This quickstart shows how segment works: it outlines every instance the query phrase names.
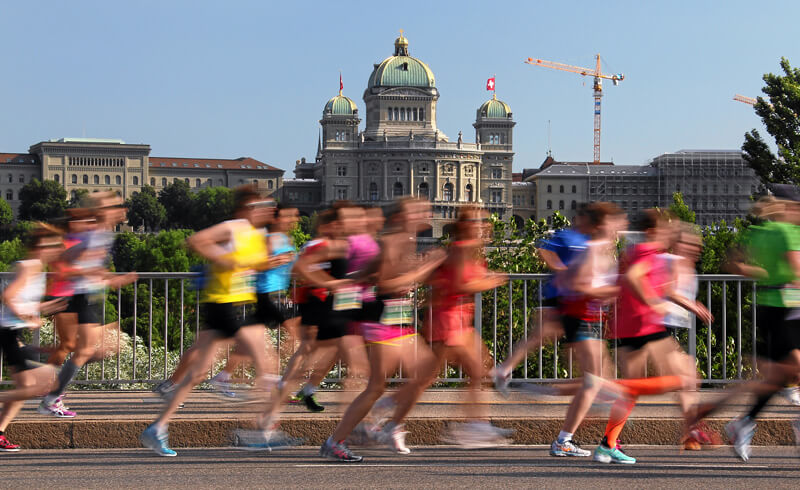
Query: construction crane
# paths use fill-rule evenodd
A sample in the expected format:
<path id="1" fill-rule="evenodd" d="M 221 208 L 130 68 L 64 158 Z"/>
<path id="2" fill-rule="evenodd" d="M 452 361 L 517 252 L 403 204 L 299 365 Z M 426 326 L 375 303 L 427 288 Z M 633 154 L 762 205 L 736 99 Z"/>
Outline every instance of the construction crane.
<path id="1" fill-rule="evenodd" d="M 595 79 L 593 85 L 594 95 L 594 163 L 600 163 L 601 119 L 602 79 L 611 80 L 615 86 L 626 77 L 622 74 L 615 74 L 611 75 L 603 74 L 601 70 L 601 58 L 599 54 L 596 55 L 596 69 L 585 68 L 561 63 L 533 58 L 529 58 L 524 62 L 531 65 L 544 67 L 578 74 L 584 76 L 591 76 Z"/>
<path id="2" fill-rule="evenodd" d="M 735 94 L 733 98 L 733 100 L 741 102 L 747 104 L 751 105 L 755 105 L 757 103 L 757 99 L 755 98 L 744 96 L 739 94 Z"/>

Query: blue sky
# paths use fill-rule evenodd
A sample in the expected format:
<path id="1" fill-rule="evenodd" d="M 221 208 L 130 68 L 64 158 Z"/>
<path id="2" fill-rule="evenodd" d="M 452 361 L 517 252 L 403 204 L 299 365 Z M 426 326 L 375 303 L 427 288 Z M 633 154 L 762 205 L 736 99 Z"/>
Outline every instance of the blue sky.
<path id="1" fill-rule="evenodd" d="M 683 148 L 734 149 L 740 147 L 745 131 L 762 125 L 749 106 L 730 100 L 734 94 L 760 95 L 762 73 L 778 71 L 781 55 L 800 66 L 800 43 L 796 41 L 800 2 L 689 1 L 651 2 L 621 1 L 520 1 L 282 2 L 248 1 L 74 1 L 0 2 L 3 35 L 0 47 L 4 76 L 0 78 L 0 152 L 24 152 L 34 142 L 66 136 L 121 138 L 127 142 L 151 144 L 152 155 L 227 158 L 249 156 L 290 171 L 299 157 L 314 158 L 322 106 L 337 92 L 339 71 L 343 73 L 345 92 L 364 110 L 362 95 L 373 64 L 391 55 L 398 29 L 404 28 L 412 53 L 433 69 L 441 96 L 438 107 L 438 127 L 454 141 L 460 129 L 471 142 L 476 108 L 491 95 L 484 90 L 487 77 L 497 74 L 498 96 L 510 104 L 516 120 L 514 169 L 538 166 L 546 155 L 548 120 L 551 125 L 552 154 L 559 160 L 590 160 L 592 156 L 592 102 L 591 79 L 523 64 L 528 56 L 591 67 L 594 53 L 601 53 L 610 71 L 624 73 L 627 79 L 617 88 L 607 83 L 603 103 L 602 157 L 623 164 L 642 164 L 658 154 Z"/>

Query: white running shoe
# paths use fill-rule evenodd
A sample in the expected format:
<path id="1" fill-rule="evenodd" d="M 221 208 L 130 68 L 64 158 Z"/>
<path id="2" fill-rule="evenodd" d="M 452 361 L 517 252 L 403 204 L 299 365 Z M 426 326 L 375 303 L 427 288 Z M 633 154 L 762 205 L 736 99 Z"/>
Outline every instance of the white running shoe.
<path id="1" fill-rule="evenodd" d="M 65 407 L 62 401 L 63 397 L 59 396 L 52 403 L 48 403 L 45 398 L 40 404 L 37 409 L 38 413 L 45 415 L 50 415 L 59 418 L 74 418 L 77 414 Z"/>
<path id="2" fill-rule="evenodd" d="M 748 416 L 743 417 L 732 421 L 725 426 L 726 432 L 733 445 L 734 452 L 744 461 L 748 461 L 751 455 L 751 442 L 753 438 L 756 427 L 755 422 Z"/>
<path id="3" fill-rule="evenodd" d="M 585 450 L 571 440 L 567 440 L 560 444 L 557 439 L 551 444 L 550 455 L 558 457 L 587 457 L 592 455 L 591 451 Z"/>
<path id="4" fill-rule="evenodd" d="M 455 444 L 467 449 L 475 449 L 496 447 L 510 444 L 511 441 L 501 433 L 502 429 L 495 428 L 486 422 L 470 422 L 465 424 L 457 423 L 450 424 L 449 428 L 443 437 L 443 441 L 450 444 Z"/>
<path id="5" fill-rule="evenodd" d="M 800 406 L 800 389 L 796 386 L 789 387 L 782 389 L 781 393 L 792 405 L 796 406 Z"/>
<path id="6" fill-rule="evenodd" d="M 391 418 L 396 408 L 396 404 L 394 397 L 388 396 L 380 399 L 375 403 L 371 411 L 374 422 L 374 429 L 377 430 Z"/>
<path id="7" fill-rule="evenodd" d="M 402 425 L 387 424 L 377 435 L 378 441 L 381 443 L 386 445 L 397 454 L 408 454 L 412 451 L 405 445 L 405 438 L 408 432 L 404 430 L 404 426 Z"/>
<path id="8" fill-rule="evenodd" d="M 495 388 L 501 396 L 508 399 L 510 394 L 509 390 L 510 378 L 511 378 L 510 373 L 506 372 L 497 365 L 490 373 L 494 383 Z"/>

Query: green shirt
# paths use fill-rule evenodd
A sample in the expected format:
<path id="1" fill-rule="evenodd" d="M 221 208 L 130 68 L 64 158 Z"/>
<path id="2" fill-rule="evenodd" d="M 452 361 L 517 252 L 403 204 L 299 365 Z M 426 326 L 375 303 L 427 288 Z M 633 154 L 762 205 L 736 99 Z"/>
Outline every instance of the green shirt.
<path id="1" fill-rule="evenodd" d="M 783 222 L 768 222 L 763 225 L 750 227 L 748 239 L 749 254 L 753 264 L 762 268 L 767 272 L 767 277 L 758 281 L 757 303 L 767 306 L 786 307 L 781 287 L 797 280 L 790 264 L 787 259 L 788 251 L 800 251 L 800 228 L 795 225 Z"/>

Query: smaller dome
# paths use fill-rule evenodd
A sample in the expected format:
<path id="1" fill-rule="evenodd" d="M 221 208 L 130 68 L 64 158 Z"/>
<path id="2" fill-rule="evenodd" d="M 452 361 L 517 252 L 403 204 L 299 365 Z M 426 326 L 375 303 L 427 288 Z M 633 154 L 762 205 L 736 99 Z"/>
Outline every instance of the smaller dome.
<path id="1" fill-rule="evenodd" d="M 347 97 L 340 94 L 327 101 L 322 115 L 339 115 L 350 116 L 357 113 L 357 106 L 354 101 Z"/>
<path id="2" fill-rule="evenodd" d="M 404 37 L 401 32 L 399 37 L 395 40 L 395 47 L 398 48 L 403 47 L 407 48 L 409 45 L 408 39 Z"/>
<path id="3" fill-rule="evenodd" d="M 493 96 L 493 98 L 487 101 L 480 106 L 477 112 L 477 118 L 495 118 L 506 119 L 512 116 L 511 109 L 506 103 Z"/>

